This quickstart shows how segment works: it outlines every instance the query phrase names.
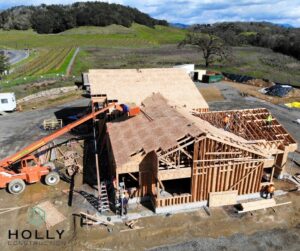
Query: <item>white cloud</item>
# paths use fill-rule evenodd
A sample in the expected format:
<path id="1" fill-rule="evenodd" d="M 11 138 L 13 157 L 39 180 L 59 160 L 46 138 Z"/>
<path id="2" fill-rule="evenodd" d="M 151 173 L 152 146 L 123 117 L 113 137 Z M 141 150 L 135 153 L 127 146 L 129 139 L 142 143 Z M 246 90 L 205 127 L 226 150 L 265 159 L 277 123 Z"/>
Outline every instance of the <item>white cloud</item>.
<path id="1" fill-rule="evenodd" d="M 158 0 L 108 0 L 101 2 L 117 3 L 137 8 L 140 10 L 149 14 L 153 17 L 161 19 L 165 19 L 170 22 L 179 22 L 187 24 L 200 23 L 211 23 L 225 21 L 267 21 L 277 23 L 288 23 L 298 27 L 300 27 L 300 0 L 291 0 L 287 1 L 283 0 L 200 0 L 172 0 L 168 1 Z M 0 8 L 6 8 L 7 6 L 24 5 L 37 5 L 42 3 L 49 4 L 66 4 L 80 1 L 80 0 L 15 0 L 7 1 L 0 0 Z M 81 0 L 83 2 L 88 0 Z"/>

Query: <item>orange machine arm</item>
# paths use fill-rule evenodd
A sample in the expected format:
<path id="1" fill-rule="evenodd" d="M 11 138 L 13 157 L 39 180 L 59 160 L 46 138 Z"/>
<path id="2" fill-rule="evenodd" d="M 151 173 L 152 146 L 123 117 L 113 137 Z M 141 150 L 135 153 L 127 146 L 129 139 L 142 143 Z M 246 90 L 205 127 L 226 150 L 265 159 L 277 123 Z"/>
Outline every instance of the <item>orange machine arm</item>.
<path id="1" fill-rule="evenodd" d="M 14 163 L 33 152 L 43 146 L 64 134 L 70 131 L 70 130 L 102 113 L 113 107 L 120 109 L 118 104 L 112 103 L 106 107 L 100 110 L 91 113 L 85 116 L 80 119 L 73 122 L 56 131 L 49 135 L 37 141 L 22 149 L 16 153 L 0 161 L 0 167 L 6 167 Z"/>

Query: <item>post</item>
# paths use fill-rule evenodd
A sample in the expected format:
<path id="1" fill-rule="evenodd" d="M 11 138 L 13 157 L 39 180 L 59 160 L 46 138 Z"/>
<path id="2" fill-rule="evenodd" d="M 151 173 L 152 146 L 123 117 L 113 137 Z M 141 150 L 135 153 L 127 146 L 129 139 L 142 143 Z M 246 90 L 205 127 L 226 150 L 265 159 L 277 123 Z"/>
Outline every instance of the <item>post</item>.
<path id="1" fill-rule="evenodd" d="M 95 159 L 96 173 L 97 177 L 97 181 L 98 197 L 98 211 L 101 210 L 101 182 L 100 177 L 99 162 L 98 149 L 97 145 L 96 128 L 96 119 L 97 118 L 93 117 L 93 131 L 94 143 Z M 92 111 L 94 114 L 95 110 L 94 103 L 92 103 Z"/>

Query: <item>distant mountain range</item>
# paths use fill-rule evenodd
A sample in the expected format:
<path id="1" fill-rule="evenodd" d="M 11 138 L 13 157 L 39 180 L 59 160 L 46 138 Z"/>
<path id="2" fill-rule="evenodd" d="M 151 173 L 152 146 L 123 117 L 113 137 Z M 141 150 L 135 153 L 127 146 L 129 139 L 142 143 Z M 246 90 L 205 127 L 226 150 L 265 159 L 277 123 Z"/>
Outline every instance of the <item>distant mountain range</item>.
<path id="1" fill-rule="evenodd" d="M 181 23 L 169 23 L 170 26 L 183 29 L 186 29 L 192 26 L 193 25 L 189 25 Z M 280 27 L 287 28 L 296 28 L 290 24 L 286 23 L 281 24 L 271 23 L 273 24 Z"/>
<path id="2" fill-rule="evenodd" d="M 169 23 L 170 26 L 178 28 L 185 29 L 189 27 L 190 27 L 190 25 L 179 23 Z"/>
<path id="3" fill-rule="evenodd" d="M 279 24 L 275 24 L 274 22 L 275 25 L 286 28 L 293 28 L 295 27 L 287 23 Z"/>

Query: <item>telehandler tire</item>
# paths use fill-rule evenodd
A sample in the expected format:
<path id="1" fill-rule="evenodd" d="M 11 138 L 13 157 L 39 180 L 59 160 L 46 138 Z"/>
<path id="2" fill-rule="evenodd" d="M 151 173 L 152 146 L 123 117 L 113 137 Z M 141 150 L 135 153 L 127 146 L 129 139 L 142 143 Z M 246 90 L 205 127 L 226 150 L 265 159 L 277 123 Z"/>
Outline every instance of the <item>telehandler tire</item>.
<path id="1" fill-rule="evenodd" d="M 60 177 L 58 173 L 56 172 L 52 172 L 48 173 L 45 177 L 45 183 L 50 186 L 54 186 L 58 184 L 60 180 Z"/>
<path id="2" fill-rule="evenodd" d="M 21 179 L 14 179 L 16 180 L 12 180 L 8 185 L 8 191 L 12 194 L 18 194 L 22 193 L 25 189 L 25 182 Z"/>

